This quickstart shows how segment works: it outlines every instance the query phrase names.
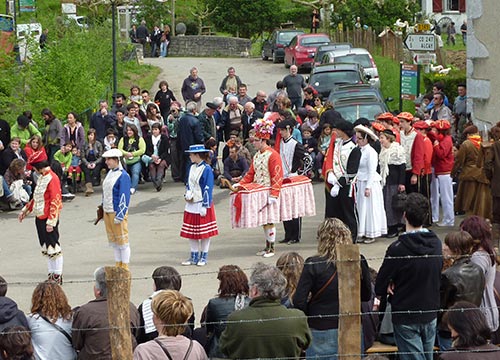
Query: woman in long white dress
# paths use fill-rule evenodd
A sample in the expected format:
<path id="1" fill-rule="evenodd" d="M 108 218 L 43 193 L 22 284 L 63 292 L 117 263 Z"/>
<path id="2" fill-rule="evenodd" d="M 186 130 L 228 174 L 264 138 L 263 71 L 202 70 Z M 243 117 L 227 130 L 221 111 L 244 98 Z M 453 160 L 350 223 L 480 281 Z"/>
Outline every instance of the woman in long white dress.
<path id="1" fill-rule="evenodd" d="M 356 132 L 356 140 L 361 152 L 361 157 L 357 175 L 357 185 L 356 204 L 358 215 L 358 243 L 373 243 L 377 237 L 387 233 L 387 223 L 381 184 L 381 176 L 377 171 L 378 159 L 378 155 L 376 151 L 369 143 L 378 139 L 372 130 L 362 125 L 359 125 L 354 128 Z"/>

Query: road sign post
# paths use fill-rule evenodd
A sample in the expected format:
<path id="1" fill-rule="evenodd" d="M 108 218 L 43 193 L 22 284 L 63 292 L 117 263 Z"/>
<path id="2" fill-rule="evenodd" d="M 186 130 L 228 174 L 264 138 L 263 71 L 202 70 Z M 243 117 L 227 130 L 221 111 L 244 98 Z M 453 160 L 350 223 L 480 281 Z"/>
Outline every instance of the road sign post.
<path id="1" fill-rule="evenodd" d="M 400 66 L 400 89 L 399 106 L 399 110 L 402 111 L 403 109 L 403 100 L 415 100 L 419 94 L 420 84 L 420 66 L 411 64 L 403 64 L 401 61 Z"/>
<path id="2" fill-rule="evenodd" d="M 436 45 L 436 40 L 434 34 L 420 34 L 410 34 L 405 38 L 404 43 L 407 48 L 412 51 L 428 51 L 432 52 L 435 51 Z"/>

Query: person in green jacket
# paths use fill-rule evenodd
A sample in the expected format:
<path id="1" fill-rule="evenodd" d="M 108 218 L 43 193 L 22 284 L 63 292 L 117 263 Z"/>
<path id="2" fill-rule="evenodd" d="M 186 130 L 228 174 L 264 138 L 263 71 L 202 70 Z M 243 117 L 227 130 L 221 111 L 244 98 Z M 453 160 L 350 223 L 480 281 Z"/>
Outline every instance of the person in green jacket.
<path id="1" fill-rule="evenodd" d="M 249 295 L 251 299 L 249 307 L 233 312 L 228 318 L 227 325 L 221 336 L 219 346 L 222 353 L 233 359 L 268 358 L 278 358 L 299 359 L 303 350 L 307 348 L 311 341 L 311 334 L 305 314 L 301 311 L 296 309 L 288 309 L 279 303 L 284 293 L 287 281 L 285 277 L 277 267 L 260 263 L 253 265 L 254 269 L 249 280 Z"/>
<path id="2" fill-rule="evenodd" d="M 143 138 L 139 136 L 138 129 L 134 124 L 126 123 L 126 132 L 125 136 L 121 138 L 118 144 L 118 149 L 122 151 L 124 160 L 128 171 L 131 176 L 131 186 L 130 193 L 134 194 L 137 188 L 142 168 L 141 163 L 141 157 L 145 152 L 146 148 L 146 144 Z"/>
<path id="3" fill-rule="evenodd" d="M 72 149 L 73 147 L 71 143 L 65 143 L 60 149 L 55 152 L 54 156 L 54 160 L 60 163 L 64 174 L 66 174 L 71 164 L 72 158 Z"/>
<path id="4" fill-rule="evenodd" d="M 21 141 L 21 147 L 23 149 L 33 135 L 37 135 L 41 137 L 41 133 L 40 132 L 33 123 L 31 123 L 29 118 L 23 115 L 19 115 L 16 123 L 11 128 L 10 133 L 12 138 L 18 137 Z"/>

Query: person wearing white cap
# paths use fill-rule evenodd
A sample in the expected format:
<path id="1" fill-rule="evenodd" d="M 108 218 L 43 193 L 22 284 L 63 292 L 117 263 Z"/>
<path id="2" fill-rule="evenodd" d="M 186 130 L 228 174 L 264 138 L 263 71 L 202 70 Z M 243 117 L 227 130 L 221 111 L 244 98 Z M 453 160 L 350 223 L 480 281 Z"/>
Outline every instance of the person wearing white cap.
<path id="1" fill-rule="evenodd" d="M 192 164 L 189 169 L 186 191 L 184 196 L 186 201 L 182 228 L 181 229 L 180 236 L 189 240 L 190 246 L 190 256 L 182 265 L 191 265 L 206 266 L 211 236 L 218 236 L 218 230 L 212 196 L 214 182 L 214 178 L 212 168 L 207 162 L 209 155 L 209 150 L 202 144 L 190 145 L 185 152 L 189 154 L 190 160 Z"/>
<path id="2" fill-rule="evenodd" d="M 121 267 L 127 270 L 129 269 L 130 255 L 130 251 L 128 233 L 128 210 L 130 199 L 131 180 L 129 175 L 120 165 L 120 160 L 122 156 L 122 152 L 118 149 L 112 149 L 103 153 L 102 157 L 104 158 L 109 171 L 104 180 L 102 186 L 103 191 L 102 200 L 103 216 L 109 243 L 114 250 L 114 255 L 117 267 Z"/>
<path id="3" fill-rule="evenodd" d="M 382 191 L 381 181 L 382 179 L 380 175 L 377 171 L 378 159 L 377 151 L 369 144 L 379 139 L 370 128 L 358 124 L 354 129 L 356 132 L 356 140 L 361 152 L 361 156 L 357 176 L 357 185 L 356 204 L 358 215 L 358 243 L 373 243 L 375 238 L 387 233 L 387 222 Z"/>

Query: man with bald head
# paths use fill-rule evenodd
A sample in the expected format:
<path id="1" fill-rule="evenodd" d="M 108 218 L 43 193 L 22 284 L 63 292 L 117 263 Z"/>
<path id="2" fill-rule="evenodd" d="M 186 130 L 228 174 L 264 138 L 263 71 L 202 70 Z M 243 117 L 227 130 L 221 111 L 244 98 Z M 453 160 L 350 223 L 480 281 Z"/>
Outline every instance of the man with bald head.
<path id="1" fill-rule="evenodd" d="M 284 77 L 283 82 L 285 86 L 288 96 L 292 104 L 292 109 L 297 109 L 302 106 L 302 90 L 307 86 L 304 79 L 302 75 L 298 74 L 298 69 L 296 65 L 292 65 L 290 68 L 290 74 Z"/>
<path id="2" fill-rule="evenodd" d="M 255 110 L 263 114 L 266 112 L 268 106 L 267 97 L 266 93 L 262 90 L 258 90 L 256 94 L 256 97 L 253 98 L 252 101 L 255 106 Z"/>
<path id="3" fill-rule="evenodd" d="M 242 128 L 242 137 L 245 142 L 248 139 L 250 130 L 253 129 L 253 125 L 256 120 L 263 117 L 263 114 L 255 109 L 255 104 L 252 102 L 247 102 L 244 106 L 244 112 L 241 118 Z"/>
<path id="4" fill-rule="evenodd" d="M 240 132 L 242 127 L 241 118 L 244 112 L 243 106 L 238 103 L 238 98 L 235 96 L 230 96 L 228 99 L 228 104 L 222 112 L 222 117 L 224 125 L 225 139 L 229 139 L 229 136 L 232 131 Z"/>

